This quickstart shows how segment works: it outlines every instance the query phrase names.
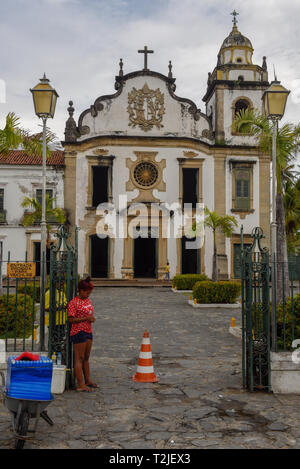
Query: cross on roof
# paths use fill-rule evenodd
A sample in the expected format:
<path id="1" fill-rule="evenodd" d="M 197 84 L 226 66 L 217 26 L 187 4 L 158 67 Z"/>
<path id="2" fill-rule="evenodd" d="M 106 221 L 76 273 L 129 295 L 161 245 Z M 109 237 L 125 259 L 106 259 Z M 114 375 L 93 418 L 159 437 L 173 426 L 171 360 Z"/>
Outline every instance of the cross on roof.
<path id="1" fill-rule="evenodd" d="M 144 55 L 144 69 L 142 70 L 148 70 L 147 65 L 147 54 L 154 53 L 154 51 L 152 50 L 148 50 L 147 45 L 146 47 L 145 45 L 143 50 L 138 50 L 138 53 L 143 53 Z"/>
<path id="2" fill-rule="evenodd" d="M 238 13 L 234 10 L 231 14 L 233 16 L 233 20 L 232 20 L 234 24 L 235 27 L 237 23 L 237 19 L 236 17 L 240 14 Z"/>

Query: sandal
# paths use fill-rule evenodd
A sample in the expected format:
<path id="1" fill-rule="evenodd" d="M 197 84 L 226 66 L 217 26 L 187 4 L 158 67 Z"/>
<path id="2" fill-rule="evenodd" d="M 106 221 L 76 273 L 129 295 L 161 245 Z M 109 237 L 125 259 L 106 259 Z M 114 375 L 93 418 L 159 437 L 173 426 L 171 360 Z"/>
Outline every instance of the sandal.
<path id="1" fill-rule="evenodd" d="M 91 389 L 86 389 L 82 388 L 84 389 L 76 389 L 76 392 L 92 392 Z"/>
<path id="2" fill-rule="evenodd" d="M 92 388 L 99 388 L 98 384 L 96 383 L 91 383 L 86 385 L 89 387 Z"/>

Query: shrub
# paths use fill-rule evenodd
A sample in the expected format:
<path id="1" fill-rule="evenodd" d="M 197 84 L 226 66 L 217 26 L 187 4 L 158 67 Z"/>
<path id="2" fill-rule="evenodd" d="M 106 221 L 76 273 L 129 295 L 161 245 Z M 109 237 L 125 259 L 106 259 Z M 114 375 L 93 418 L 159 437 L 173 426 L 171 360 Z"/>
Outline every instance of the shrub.
<path id="1" fill-rule="evenodd" d="M 193 297 L 196 298 L 198 303 L 202 303 L 206 304 L 213 303 L 225 303 L 232 304 L 236 302 L 240 294 L 241 290 L 241 285 L 239 282 L 227 281 L 211 282 L 213 281 L 203 281 L 195 283 L 193 290 Z"/>
<path id="2" fill-rule="evenodd" d="M 207 276 L 204 274 L 179 274 L 181 275 L 176 275 L 173 279 L 173 284 L 172 282 L 173 289 L 175 286 L 179 290 L 192 290 L 195 284 L 196 283 L 200 281 L 205 281 L 209 280 Z"/>
<path id="3" fill-rule="evenodd" d="M 24 321 L 25 323 L 25 334 L 27 338 L 32 330 L 32 324 L 35 319 L 33 309 L 33 302 L 31 297 L 26 295 L 26 301 L 25 299 L 25 295 L 21 294 L 18 294 L 16 306 L 16 295 L 8 295 L 8 306 L 7 303 L 7 295 L 0 296 L 0 338 L 5 338 L 6 330 L 6 317 L 8 320 L 8 337 L 14 337 L 15 329 L 16 327 L 16 337 L 23 337 L 24 333 Z M 24 310 L 25 312 L 25 322 L 24 319 Z"/>
<path id="4" fill-rule="evenodd" d="M 40 299 L 40 282 L 36 281 L 35 283 L 31 281 L 32 282 L 27 282 L 26 288 L 26 297 L 29 296 L 32 298 L 34 293 L 35 302 L 38 303 L 39 303 Z M 18 286 L 18 294 L 24 294 L 25 296 L 25 283 L 24 283 Z"/>
<path id="5" fill-rule="evenodd" d="M 277 305 L 277 341 L 278 349 L 281 350 L 281 349 L 292 350 L 291 346 L 293 339 L 300 339 L 300 293 L 294 297 L 293 301 L 289 296 L 284 304 L 281 303 Z M 294 337 L 293 334 L 293 328 L 294 330 Z"/>

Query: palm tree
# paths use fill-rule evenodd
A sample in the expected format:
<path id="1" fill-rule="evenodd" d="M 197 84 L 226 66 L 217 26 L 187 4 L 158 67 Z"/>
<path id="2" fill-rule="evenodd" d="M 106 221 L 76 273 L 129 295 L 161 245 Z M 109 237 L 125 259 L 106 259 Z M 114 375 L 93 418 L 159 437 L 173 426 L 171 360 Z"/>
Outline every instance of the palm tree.
<path id="1" fill-rule="evenodd" d="M 9 113 L 6 117 L 6 121 L 4 129 L 0 129 L 0 154 L 6 154 L 8 151 L 19 148 L 21 146 L 27 153 L 32 154 L 42 155 L 42 144 L 41 133 L 32 135 L 27 131 L 21 128 L 19 124 L 21 120 L 13 113 Z M 53 142 L 55 138 L 55 135 L 49 131 L 47 131 L 46 140 L 47 143 Z M 48 157 L 50 154 L 50 150 L 47 145 L 47 149 Z"/>
<path id="2" fill-rule="evenodd" d="M 50 222 L 55 223 L 64 224 L 66 221 L 66 215 L 64 210 L 60 208 L 53 208 L 53 203 L 56 198 L 51 198 L 47 193 L 46 198 L 46 205 L 47 239 L 47 245 L 49 248 L 50 242 L 50 235 L 51 227 Z M 42 206 L 40 202 L 33 198 L 26 197 L 23 201 L 21 205 L 24 208 L 28 208 L 32 210 L 25 213 L 22 222 L 23 226 L 27 227 L 35 224 L 40 223 L 42 215 Z"/>
<path id="3" fill-rule="evenodd" d="M 206 206 L 204 210 L 205 217 L 204 221 L 204 225 L 212 230 L 213 236 L 214 251 L 213 252 L 213 262 L 212 281 L 218 281 L 217 256 L 217 244 L 216 237 L 217 231 L 221 231 L 227 237 L 231 237 L 233 233 L 234 227 L 239 226 L 234 216 L 227 215 L 221 216 L 215 211 L 210 211 Z"/>
<path id="4" fill-rule="evenodd" d="M 300 252 L 300 177 L 293 183 L 292 181 L 287 181 L 285 185 L 284 194 L 285 223 L 286 228 L 287 244 L 287 249 L 289 254 L 296 253 Z"/>
<path id="5" fill-rule="evenodd" d="M 300 125 L 294 125 L 290 123 L 286 123 L 279 129 L 277 125 L 277 140 L 276 138 L 277 152 L 276 168 L 277 180 L 276 211 L 277 237 L 277 261 L 278 263 L 276 285 L 277 293 L 277 298 L 281 299 L 284 287 L 287 293 L 289 290 L 289 284 L 288 263 L 284 205 L 284 188 L 287 181 L 293 181 L 295 173 L 293 163 L 300 148 Z M 232 125 L 233 130 L 245 134 L 256 137 L 258 146 L 263 153 L 272 154 L 272 141 L 273 135 L 271 122 L 262 114 L 257 110 L 248 108 L 245 110 L 241 110 L 236 116 Z"/>

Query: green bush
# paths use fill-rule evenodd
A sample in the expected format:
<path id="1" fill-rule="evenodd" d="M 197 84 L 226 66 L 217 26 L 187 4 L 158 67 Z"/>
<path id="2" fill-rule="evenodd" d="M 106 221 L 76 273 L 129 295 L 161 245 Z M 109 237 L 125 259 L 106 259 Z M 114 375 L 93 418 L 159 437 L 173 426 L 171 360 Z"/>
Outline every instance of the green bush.
<path id="1" fill-rule="evenodd" d="M 293 302 L 291 298 L 287 298 L 285 304 L 281 303 L 277 305 L 277 340 L 278 350 L 292 350 L 291 346 L 293 339 L 300 339 L 300 293 L 294 297 Z M 293 334 L 293 328 L 294 330 L 294 337 Z M 270 309 L 271 312 L 271 306 Z"/>
<path id="2" fill-rule="evenodd" d="M 25 287 L 25 283 L 18 286 L 18 294 L 24 294 L 25 296 L 25 290 L 26 290 L 26 297 L 29 296 L 30 296 L 32 299 L 34 294 L 35 303 L 39 303 L 40 299 L 40 282 L 38 281 L 34 282 L 30 281 L 31 282 L 27 282 L 26 288 Z"/>
<path id="3" fill-rule="evenodd" d="M 225 303 L 232 304 L 236 302 L 240 294 L 241 290 L 241 285 L 239 282 L 227 281 L 211 282 L 213 281 L 202 281 L 195 284 L 193 290 L 193 297 L 196 298 L 198 303 L 208 304 L 211 303 Z"/>
<path id="4" fill-rule="evenodd" d="M 31 334 L 33 321 L 35 320 L 33 312 L 33 302 L 31 297 L 26 295 L 26 301 L 25 299 L 25 295 L 21 294 L 18 294 L 16 306 L 16 295 L 8 295 L 8 306 L 7 303 L 7 295 L 0 296 L 0 338 L 5 338 L 6 332 L 6 319 L 8 319 L 8 337 L 14 337 L 16 327 L 16 337 L 23 337 L 24 333 L 24 321 L 25 323 L 25 334 L 27 338 Z M 25 312 L 25 322 L 24 319 L 24 310 Z"/>
<path id="5" fill-rule="evenodd" d="M 177 288 L 177 290 L 192 290 L 195 284 L 195 283 L 209 280 L 207 276 L 204 274 L 179 274 L 181 275 L 176 275 L 173 279 L 172 286 Z"/>

